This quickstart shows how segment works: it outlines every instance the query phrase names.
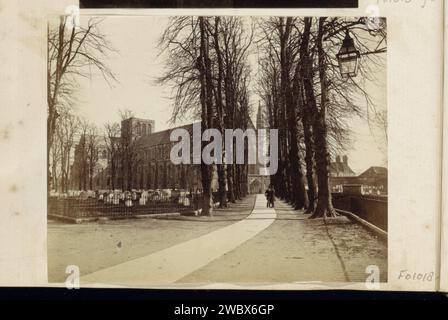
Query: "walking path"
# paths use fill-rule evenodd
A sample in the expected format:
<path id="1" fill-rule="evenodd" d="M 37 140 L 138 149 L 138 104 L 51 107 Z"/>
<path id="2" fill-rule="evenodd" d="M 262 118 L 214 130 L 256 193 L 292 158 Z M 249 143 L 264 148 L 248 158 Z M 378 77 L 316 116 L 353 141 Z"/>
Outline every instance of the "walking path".
<path id="1" fill-rule="evenodd" d="M 204 235 L 143 257 L 126 262 L 85 275 L 81 279 L 81 285 L 92 284 L 125 285 L 143 286 L 148 285 L 164 285 L 172 283 L 205 266 L 214 260 L 233 250 L 271 225 L 277 217 L 274 208 L 266 208 L 266 201 L 264 195 L 257 195 L 255 205 L 251 214 L 243 220 Z"/>
<path id="2" fill-rule="evenodd" d="M 295 210 L 288 204 L 279 200 L 275 202 L 277 218 L 275 222 L 266 229 L 233 250 L 181 279 L 176 283 L 183 284 L 215 284 L 252 285 L 296 283 L 306 283 L 318 286 L 322 283 L 339 283 L 356 282 L 364 283 L 366 279 L 366 268 L 371 265 L 379 266 L 381 281 L 387 281 L 387 245 L 359 224 L 343 216 L 325 219 L 311 219 L 301 210 Z"/>

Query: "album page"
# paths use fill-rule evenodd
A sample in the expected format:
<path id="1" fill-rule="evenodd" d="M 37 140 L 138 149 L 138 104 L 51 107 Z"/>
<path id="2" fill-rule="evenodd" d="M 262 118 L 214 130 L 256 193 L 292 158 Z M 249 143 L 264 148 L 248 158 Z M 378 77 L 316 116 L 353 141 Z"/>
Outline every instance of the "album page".
<path id="1" fill-rule="evenodd" d="M 1 1 L 1 117 L 0 121 L 1 175 L 0 201 L 4 220 L 0 228 L 0 286 L 21 286 L 134 288 L 314 290 L 333 289 L 421 291 L 447 290 L 446 265 L 447 221 L 442 212 L 442 151 L 443 141 L 444 43 L 444 1 L 336 1 L 326 7 L 249 8 L 242 2 L 217 1 L 209 8 L 201 2 L 176 2 L 169 9 L 123 1 L 35 1 Z"/>

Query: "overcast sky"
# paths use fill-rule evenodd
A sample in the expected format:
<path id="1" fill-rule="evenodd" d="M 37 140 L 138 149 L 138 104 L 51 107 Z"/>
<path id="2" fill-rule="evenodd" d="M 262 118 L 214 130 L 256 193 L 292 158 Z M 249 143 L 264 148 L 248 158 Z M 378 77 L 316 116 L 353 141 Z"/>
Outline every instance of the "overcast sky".
<path id="1" fill-rule="evenodd" d="M 136 117 L 147 118 L 155 120 L 155 130 L 159 131 L 170 127 L 168 122 L 172 109 L 172 102 L 169 98 L 172 90 L 154 84 L 154 80 L 163 74 L 165 56 L 158 56 L 159 51 L 157 47 L 158 40 L 168 22 L 168 18 L 160 16 L 135 16 L 129 17 L 109 16 L 101 24 L 101 32 L 105 34 L 108 40 L 118 52 L 108 57 L 105 61 L 115 74 L 119 82 L 113 83 L 111 88 L 99 75 L 94 74 L 91 80 L 81 78 L 76 108 L 76 112 L 95 124 L 101 129 L 106 122 L 119 122 L 119 110 L 128 109 L 132 110 Z M 354 132 L 352 149 L 346 152 L 349 158 L 349 164 L 356 173 L 361 173 L 371 166 L 385 166 L 385 156 L 380 150 L 379 145 L 380 139 L 372 134 L 367 121 L 354 116 L 350 122 L 350 127 Z M 380 85 L 369 84 L 366 88 L 374 96 L 376 104 L 379 108 L 386 108 L 386 70 L 379 70 L 377 75 Z M 255 94 L 251 96 L 251 103 L 255 109 L 258 104 L 258 98 Z M 251 59 L 253 72 L 256 73 L 256 59 Z M 89 18 L 81 16 L 81 23 L 85 24 Z"/>

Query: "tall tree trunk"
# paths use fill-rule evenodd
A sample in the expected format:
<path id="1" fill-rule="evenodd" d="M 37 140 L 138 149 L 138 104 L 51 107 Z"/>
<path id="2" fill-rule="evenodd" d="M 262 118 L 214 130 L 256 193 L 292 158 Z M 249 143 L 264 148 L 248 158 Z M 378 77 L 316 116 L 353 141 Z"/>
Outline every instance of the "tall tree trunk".
<path id="1" fill-rule="evenodd" d="M 333 207 L 329 182 L 329 157 L 327 137 L 326 111 L 327 99 L 327 84 L 325 62 L 325 53 L 323 47 L 323 26 L 326 19 L 324 16 L 319 19 L 319 26 L 317 40 L 319 78 L 321 90 L 320 109 L 316 114 L 313 128 L 316 148 L 316 164 L 318 183 L 318 197 L 316 209 L 311 218 L 330 217 L 336 216 L 336 213 Z"/>
<path id="2" fill-rule="evenodd" d="M 282 99 L 285 111 L 288 128 L 289 151 L 288 155 L 285 159 L 288 165 L 288 170 L 287 175 L 289 183 L 288 189 L 289 199 L 296 209 L 302 209 L 305 205 L 305 194 L 303 174 L 301 167 L 299 149 L 297 118 L 296 106 L 293 100 L 290 73 L 292 67 L 291 54 L 291 49 L 289 46 L 290 37 L 292 26 L 292 18 L 288 16 L 284 30 L 282 26 L 280 53 Z"/>
<path id="3" fill-rule="evenodd" d="M 61 80 L 63 73 L 63 61 L 64 57 L 63 53 L 64 47 L 64 43 L 65 27 L 64 18 L 60 16 L 60 22 L 58 32 L 58 44 L 56 62 L 56 67 L 53 87 L 51 87 L 51 81 L 50 66 L 48 66 L 47 71 L 47 99 L 48 107 L 47 130 L 47 172 L 49 178 L 50 157 L 50 153 L 53 147 L 54 142 L 54 138 L 56 127 L 56 122 L 58 117 L 57 108 L 57 99 L 59 92 Z M 48 54 L 50 54 L 49 46 L 48 48 Z M 49 28 L 47 31 L 49 35 Z M 50 39 L 48 39 L 48 46 Z"/>
<path id="4" fill-rule="evenodd" d="M 66 174 L 65 185 L 65 189 L 64 187 L 66 194 L 68 191 L 69 187 L 70 175 L 71 171 L 70 166 L 70 159 L 71 147 L 69 147 L 68 153 L 68 157 L 66 163 Z"/>
<path id="5" fill-rule="evenodd" d="M 240 171 L 241 167 L 240 166 L 242 165 L 236 164 L 235 167 L 235 188 L 236 188 L 235 193 L 237 199 L 240 200 L 241 200 L 241 176 Z"/>
<path id="6" fill-rule="evenodd" d="M 235 128 L 235 105 L 234 96 L 235 92 L 232 88 L 232 83 L 233 73 L 230 62 L 227 58 L 225 65 L 224 90 L 226 113 L 224 120 L 226 128 L 231 129 Z M 227 180 L 228 196 L 229 202 L 234 203 L 236 202 L 235 171 L 234 159 L 232 158 L 232 163 L 226 164 L 226 175 Z M 235 159 L 235 151 L 234 144 L 232 144 L 232 154 Z M 225 56 L 228 57 L 228 54 Z"/>
<path id="7" fill-rule="evenodd" d="M 112 160 L 111 163 L 111 184 L 112 190 L 115 190 L 115 180 L 116 174 L 115 170 L 116 172 L 115 165 L 115 160 Z"/>
<path id="8" fill-rule="evenodd" d="M 235 189 L 233 175 L 234 177 L 234 165 L 232 164 L 227 164 L 227 178 L 228 194 L 229 200 L 231 203 L 235 203 Z"/>
<path id="9" fill-rule="evenodd" d="M 303 95 L 303 90 L 300 90 L 300 96 L 301 104 L 303 109 L 302 122 L 304 134 L 305 148 L 305 152 L 306 174 L 308 189 L 308 205 L 307 209 L 305 213 L 313 213 L 315 208 L 316 192 L 316 184 L 314 172 L 314 144 L 312 136 L 312 111 L 308 109 L 308 105 L 305 101 Z"/>
<path id="10" fill-rule="evenodd" d="M 226 164 L 226 173 L 228 193 L 229 202 L 235 203 L 236 199 L 235 173 L 235 166 L 234 162 L 235 156 L 235 151 L 234 144 L 231 145 L 232 151 L 233 158 L 231 163 Z M 229 69 L 225 79 L 225 89 L 226 109 L 227 111 L 225 119 L 226 127 L 230 129 L 230 128 L 234 128 L 234 110 L 231 93 L 229 76 Z"/>
<path id="11" fill-rule="evenodd" d="M 208 37 L 204 17 L 199 17 L 200 37 L 200 57 L 199 65 L 201 88 L 201 105 L 202 107 L 201 122 L 202 131 L 212 127 L 213 123 L 212 118 L 213 120 L 212 86 L 212 82 L 210 60 L 208 54 Z M 212 216 L 213 212 L 212 182 L 213 172 L 213 167 L 201 161 L 201 174 L 203 193 L 202 215 Z M 201 151 L 205 147 L 205 143 L 203 141 Z"/>
<path id="12" fill-rule="evenodd" d="M 89 189 L 92 190 L 93 190 L 93 164 L 90 164 L 89 169 Z"/>
<path id="13" fill-rule="evenodd" d="M 299 64 L 299 75 L 296 80 L 298 91 L 298 97 L 302 112 L 302 122 L 304 134 L 305 146 L 305 153 L 306 173 L 308 189 L 308 196 L 309 204 L 306 213 L 313 213 L 315 208 L 316 192 L 316 184 L 314 172 L 314 145 L 312 127 L 314 119 L 314 114 L 317 110 L 312 81 L 313 77 L 312 64 L 313 62 L 309 54 L 309 44 L 311 29 L 311 18 L 308 17 L 304 19 L 304 29 L 302 34 L 299 52 L 300 61 Z"/>
<path id="14" fill-rule="evenodd" d="M 221 136 L 224 136 L 224 123 L 223 114 L 224 110 L 223 105 L 223 101 L 222 86 L 224 70 L 222 55 L 219 41 L 220 23 L 220 16 L 215 16 L 214 45 L 216 53 L 218 66 L 218 74 L 216 86 L 216 96 L 215 94 L 217 116 L 216 123 L 218 129 L 221 133 Z M 219 205 L 221 209 L 222 208 L 227 207 L 226 176 L 226 168 L 224 163 L 223 165 L 223 155 L 221 154 L 217 156 L 219 156 L 222 164 L 217 164 L 218 180 Z M 223 142 L 222 140 L 221 150 L 224 150 Z"/>

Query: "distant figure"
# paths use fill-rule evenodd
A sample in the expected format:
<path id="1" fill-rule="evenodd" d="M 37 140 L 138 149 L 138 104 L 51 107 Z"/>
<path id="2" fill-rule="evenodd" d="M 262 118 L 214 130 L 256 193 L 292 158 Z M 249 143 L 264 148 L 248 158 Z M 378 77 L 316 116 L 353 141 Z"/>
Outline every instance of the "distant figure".
<path id="1" fill-rule="evenodd" d="M 265 193 L 265 194 L 267 201 L 267 207 L 274 207 L 274 191 L 272 187 L 270 186 L 269 186 Z"/>

